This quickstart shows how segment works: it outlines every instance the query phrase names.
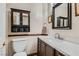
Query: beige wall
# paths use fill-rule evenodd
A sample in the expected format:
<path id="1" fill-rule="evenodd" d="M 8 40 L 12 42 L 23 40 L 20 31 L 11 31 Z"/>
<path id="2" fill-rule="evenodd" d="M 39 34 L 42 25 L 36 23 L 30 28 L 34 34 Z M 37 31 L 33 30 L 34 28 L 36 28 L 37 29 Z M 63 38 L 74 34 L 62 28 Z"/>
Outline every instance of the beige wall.
<path id="1" fill-rule="evenodd" d="M 52 24 L 47 25 L 49 26 L 49 34 L 50 36 L 54 36 L 55 33 L 59 33 L 61 36 L 65 38 L 65 40 L 72 41 L 78 43 L 79 43 L 79 16 L 75 16 L 75 8 L 73 3 L 72 6 L 72 29 L 70 30 L 64 30 L 52 29 Z"/>
<path id="2" fill-rule="evenodd" d="M 14 3 L 10 4 L 12 3 L 7 3 L 6 6 L 7 10 L 6 14 L 7 12 L 7 17 L 8 23 L 7 21 L 8 26 L 6 27 L 9 27 L 7 30 L 8 30 L 8 34 L 13 35 L 11 34 L 15 34 L 15 33 L 11 33 L 10 30 L 10 22 L 11 22 L 10 19 L 11 21 L 10 16 L 10 8 L 16 8 L 20 9 L 27 10 L 31 11 L 30 18 L 30 29 L 31 29 L 29 33 L 28 34 L 32 33 L 30 34 L 34 33 L 32 34 L 38 34 L 36 33 L 40 34 L 42 31 L 42 24 L 45 22 L 47 22 L 48 16 L 48 11 L 47 13 L 48 9 L 46 8 L 48 8 L 47 4 L 37 3 L 22 3 L 18 4 Z M 18 37 L 8 37 L 8 41 L 10 41 L 14 39 L 19 39 L 23 38 L 26 39 L 27 42 L 26 47 L 27 54 L 36 53 L 37 51 L 37 40 L 38 36 L 18 36 L 20 37 L 16 36 Z M 9 50 L 9 53 L 8 55 L 12 55 L 11 54 Z M 10 50 L 13 51 L 11 49 L 7 49 Z M 11 46 L 9 45 L 8 45 L 9 47 Z M 17 34 L 18 33 L 16 33 L 16 34 Z M 22 32 L 22 34 L 23 34 L 23 33 Z M 26 34 L 27 34 L 27 33 L 26 32 Z"/>
<path id="3" fill-rule="evenodd" d="M 8 32 L 11 36 L 11 34 L 15 34 L 15 33 L 11 33 L 10 26 L 11 26 L 10 21 L 11 23 L 10 14 L 10 8 L 14 8 L 19 9 L 27 10 L 31 11 L 30 16 L 30 32 L 26 32 L 26 34 L 29 33 L 41 33 L 42 27 L 43 16 L 42 11 L 42 3 L 37 3 L 39 4 L 35 3 L 7 3 L 6 5 L 7 11 L 7 15 L 8 19 L 7 17 L 8 23 L 8 27 L 9 27 L 8 31 L 10 32 Z M 17 34 L 18 33 L 16 33 L 16 34 Z"/>
<path id="4" fill-rule="evenodd" d="M 8 16 L 8 12 L 10 11 L 9 7 L 10 8 L 14 7 L 13 8 L 23 9 L 31 11 L 31 20 L 30 18 L 31 22 L 31 32 L 29 33 L 41 33 L 42 26 L 43 22 L 47 22 L 48 15 L 51 15 L 51 11 L 52 13 L 50 6 L 49 8 L 47 4 L 35 4 L 31 3 L 33 4 L 7 4 L 6 9 L 7 7 L 7 20 L 11 20 L 10 19 Z M 79 25 L 78 27 L 79 23 L 79 19 L 78 21 L 79 17 L 79 16 L 75 16 L 75 13 L 74 4 L 72 4 L 72 29 L 70 30 L 60 30 L 52 29 L 52 24 L 51 23 L 49 24 L 48 25 L 49 36 L 55 37 L 54 36 L 55 33 L 59 33 L 61 36 L 65 38 L 65 40 L 72 41 L 78 43 L 79 43 Z M 33 53 L 36 52 L 37 40 L 36 38 L 38 37 L 31 37 L 33 36 L 29 37 L 24 36 L 26 37 L 25 38 L 27 38 L 27 48 L 28 46 L 27 51 L 28 55 L 29 53 Z M 8 40 L 11 40 L 15 38 L 23 38 L 25 37 L 11 37 L 10 39 L 10 36 Z M 10 33 L 8 34 L 14 34 L 12 33 L 8 32 Z M 7 25 L 10 26 L 10 24 Z M 50 8 L 50 12 L 49 10 Z"/>
<path id="5" fill-rule="evenodd" d="M 23 9 L 30 10 L 31 12 L 31 32 L 29 33 L 41 33 L 42 26 L 43 22 L 47 22 L 48 15 L 51 15 L 52 13 L 51 7 L 50 9 L 51 5 L 52 4 L 49 5 L 50 7 L 48 7 L 48 4 L 7 4 L 7 11 L 9 11 L 10 6 L 12 8 L 13 7 Z M 74 4 L 72 4 L 72 29 L 70 30 L 62 30 L 52 29 L 52 24 L 50 24 L 52 23 L 48 24 L 48 30 L 49 36 L 54 37 L 55 32 L 56 33 L 58 33 L 62 36 L 60 37 L 64 37 L 65 40 L 72 41 L 78 43 L 79 43 L 79 25 L 78 27 L 79 23 L 79 19 L 78 21 L 79 17 L 79 16 L 75 16 L 75 13 Z M 32 37 L 25 37 L 28 38 L 27 41 L 28 42 L 30 43 L 27 43 L 28 48 L 27 49 L 27 53 L 30 54 L 28 53 L 32 53 L 36 52 L 37 40 L 36 38 L 38 37 L 34 37 L 30 36 Z M 8 39 L 20 38 L 21 37 L 12 37 Z M 32 49 L 31 51 L 31 46 L 32 47 L 35 47 L 33 48 Z M 10 31 L 9 34 L 11 34 Z"/>

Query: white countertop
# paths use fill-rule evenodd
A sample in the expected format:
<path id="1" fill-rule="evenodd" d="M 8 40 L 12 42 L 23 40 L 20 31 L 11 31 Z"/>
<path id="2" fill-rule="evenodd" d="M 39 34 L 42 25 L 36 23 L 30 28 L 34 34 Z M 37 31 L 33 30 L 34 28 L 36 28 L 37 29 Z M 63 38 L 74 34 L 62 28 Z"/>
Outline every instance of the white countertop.
<path id="1" fill-rule="evenodd" d="M 78 44 L 64 40 L 54 39 L 56 38 L 43 37 L 39 37 L 41 40 L 48 44 L 52 47 L 59 51 L 60 52 L 67 56 L 79 56 L 79 44 Z"/>

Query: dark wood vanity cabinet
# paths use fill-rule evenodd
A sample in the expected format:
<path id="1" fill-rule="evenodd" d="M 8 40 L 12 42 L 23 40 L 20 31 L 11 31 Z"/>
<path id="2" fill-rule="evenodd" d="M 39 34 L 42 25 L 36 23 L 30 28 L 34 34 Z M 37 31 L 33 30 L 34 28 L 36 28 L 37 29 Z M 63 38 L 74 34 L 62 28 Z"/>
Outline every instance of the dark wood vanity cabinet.
<path id="1" fill-rule="evenodd" d="M 54 49 L 44 42 L 38 38 L 38 50 L 37 48 L 38 52 L 37 50 L 38 54 L 37 52 L 38 56 L 54 56 Z"/>
<path id="2" fill-rule="evenodd" d="M 45 43 L 43 41 L 39 40 L 39 55 L 44 56 L 45 54 Z"/>
<path id="3" fill-rule="evenodd" d="M 56 50 L 55 51 L 55 56 L 65 56 L 65 55 Z"/>
<path id="4" fill-rule="evenodd" d="M 63 54 L 58 51 L 54 48 L 49 45 L 41 40 L 42 39 L 38 38 L 38 43 L 37 48 L 38 46 L 37 51 L 37 55 L 40 56 L 65 56 Z"/>
<path id="5" fill-rule="evenodd" d="M 46 48 L 45 52 L 46 50 L 45 56 L 54 56 L 54 48 L 53 48 L 46 44 Z"/>

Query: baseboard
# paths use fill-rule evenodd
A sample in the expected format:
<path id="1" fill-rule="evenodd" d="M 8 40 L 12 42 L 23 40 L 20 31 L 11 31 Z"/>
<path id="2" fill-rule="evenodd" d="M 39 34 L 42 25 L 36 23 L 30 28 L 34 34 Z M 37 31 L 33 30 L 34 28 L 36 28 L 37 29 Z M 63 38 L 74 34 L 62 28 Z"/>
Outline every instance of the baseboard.
<path id="1" fill-rule="evenodd" d="M 36 53 L 32 53 L 30 54 L 26 55 L 28 56 L 33 56 L 38 54 Z"/>

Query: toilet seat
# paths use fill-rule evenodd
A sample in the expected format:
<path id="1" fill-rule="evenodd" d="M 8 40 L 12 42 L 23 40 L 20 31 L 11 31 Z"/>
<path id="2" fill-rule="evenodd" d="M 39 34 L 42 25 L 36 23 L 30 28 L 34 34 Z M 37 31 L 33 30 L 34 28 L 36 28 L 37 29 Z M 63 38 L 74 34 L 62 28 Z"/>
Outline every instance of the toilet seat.
<path id="1" fill-rule="evenodd" d="M 19 53 L 16 53 L 12 56 L 27 56 L 26 52 L 17 52 Z"/>

